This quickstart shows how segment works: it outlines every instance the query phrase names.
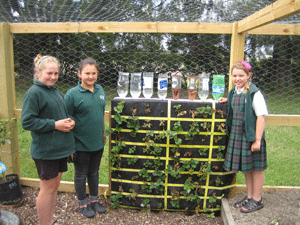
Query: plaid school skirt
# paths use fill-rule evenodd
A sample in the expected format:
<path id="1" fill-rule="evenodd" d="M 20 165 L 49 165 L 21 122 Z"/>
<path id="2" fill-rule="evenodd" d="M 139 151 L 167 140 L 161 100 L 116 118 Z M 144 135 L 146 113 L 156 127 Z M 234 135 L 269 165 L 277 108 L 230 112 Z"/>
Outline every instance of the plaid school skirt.
<path id="1" fill-rule="evenodd" d="M 233 109 L 233 116 L 230 135 L 226 153 L 225 157 L 224 166 L 223 166 L 226 171 L 232 171 L 233 173 L 237 173 L 240 171 L 245 174 L 255 171 L 262 171 L 267 168 L 266 143 L 264 139 L 261 140 L 261 146 L 260 151 L 256 151 L 252 152 L 251 149 L 252 142 L 248 142 L 246 139 L 245 126 L 244 120 L 245 102 L 245 96 L 242 92 L 242 94 L 233 94 L 231 106 Z"/>

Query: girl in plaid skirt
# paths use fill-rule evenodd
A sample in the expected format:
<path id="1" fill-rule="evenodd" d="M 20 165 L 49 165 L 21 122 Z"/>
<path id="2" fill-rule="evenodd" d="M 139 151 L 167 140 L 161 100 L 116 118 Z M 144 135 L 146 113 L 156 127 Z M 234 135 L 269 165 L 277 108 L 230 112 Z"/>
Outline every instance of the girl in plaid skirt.
<path id="1" fill-rule="evenodd" d="M 229 138 L 224 164 L 224 169 L 236 173 L 240 171 L 245 174 L 247 192 L 247 196 L 241 200 L 235 203 L 234 208 L 240 208 L 241 212 L 248 213 L 260 209 L 264 207 L 261 195 L 264 179 L 263 170 L 267 169 L 266 150 L 266 144 L 264 134 L 265 117 L 268 113 L 265 100 L 261 92 L 254 84 L 249 81 L 251 77 L 251 65 L 244 61 L 234 63 L 231 72 L 233 81 L 235 86 L 229 93 L 228 98 L 220 98 L 219 103 L 228 102 L 228 113 L 226 121 L 226 127 Z"/>

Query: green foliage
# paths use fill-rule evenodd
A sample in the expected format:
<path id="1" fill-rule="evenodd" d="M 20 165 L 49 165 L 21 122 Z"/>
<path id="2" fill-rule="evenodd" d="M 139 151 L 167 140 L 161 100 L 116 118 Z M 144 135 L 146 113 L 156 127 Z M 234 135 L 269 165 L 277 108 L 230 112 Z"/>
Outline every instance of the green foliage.
<path id="1" fill-rule="evenodd" d="M 216 186 L 220 186 L 220 184 L 223 185 L 224 184 L 223 181 L 221 181 L 220 177 L 219 177 L 215 180 Z"/>
<path id="2" fill-rule="evenodd" d="M 202 166 L 201 164 L 200 169 L 197 175 L 199 178 L 199 180 L 206 180 L 207 176 L 212 173 L 211 168 L 211 164 L 207 162 L 206 163 L 202 163 Z"/>
<path id="3" fill-rule="evenodd" d="M 206 154 L 206 152 L 210 149 L 206 148 L 199 148 L 198 151 L 201 156 Z"/>
<path id="4" fill-rule="evenodd" d="M 193 122 L 190 126 L 190 130 L 189 128 L 187 135 L 186 133 L 185 138 L 187 140 L 193 140 L 195 136 L 199 134 L 200 130 L 199 129 L 199 124 L 197 122 Z"/>
<path id="5" fill-rule="evenodd" d="M 204 129 L 208 131 L 206 132 L 209 132 L 211 127 L 211 123 L 207 122 L 204 122 L 199 125 Z"/>
<path id="6" fill-rule="evenodd" d="M 154 164 L 156 168 L 161 167 L 159 166 L 163 166 L 163 163 L 160 158 L 156 158 L 155 160 L 154 158 Z"/>
<path id="7" fill-rule="evenodd" d="M 128 165 L 133 165 L 140 159 L 136 158 L 128 158 L 127 161 L 128 161 Z"/>
<path id="8" fill-rule="evenodd" d="M 150 161 L 148 160 L 144 163 L 144 167 L 147 168 L 151 168 L 153 165 L 154 164 Z"/>
<path id="9" fill-rule="evenodd" d="M 217 150 L 217 157 L 218 159 L 222 159 L 223 157 L 223 153 L 225 149 L 225 147 L 221 146 L 219 146 Z"/>
<path id="10" fill-rule="evenodd" d="M 130 154 L 134 154 L 136 150 L 136 146 L 132 146 L 134 147 L 129 148 L 128 153 Z"/>
<path id="11" fill-rule="evenodd" d="M 133 137 L 136 137 L 136 130 L 137 132 L 140 128 L 140 124 L 138 118 L 139 117 L 129 117 L 127 123 L 127 128 L 132 129 L 133 129 L 130 134 L 132 138 Z"/>
<path id="12" fill-rule="evenodd" d="M 183 130 L 182 125 L 181 127 L 181 123 L 182 122 L 178 121 L 174 123 L 173 130 L 177 132 L 182 132 Z"/>
<path id="13" fill-rule="evenodd" d="M 214 113 L 214 109 L 209 106 L 205 107 L 195 108 L 197 109 L 193 112 L 197 115 L 198 114 L 202 114 L 204 118 L 208 118 L 207 117 L 212 115 Z"/>
<path id="14" fill-rule="evenodd" d="M 12 143 L 9 141 L 13 139 L 10 136 L 9 138 L 10 132 L 8 129 L 8 125 L 10 124 L 11 120 L 5 119 L 1 119 L 0 122 L 0 145 L 5 145 L 6 143 L 8 144 Z"/>
<path id="15" fill-rule="evenodd" d="M 161 141 L 167 137 L 168 135 L 169 134 L 165 131 L 163 131 L 163 132 L 158 134 L 157 136 L 156 134 L 154 140 Z"/>
<path id="16" fill-rule="evenodd" d="M 177 137 L 177 136 L 174 137 L 175 144 L 178 148 L 181 144 L 182 142 L 182 139 Z"/>
<path id="17" fill-rule="evenodd" d="M 119 194 L 113 195 L 110 197 L 112 201 L 111 208 L 114 208 L 115 209 L 119 207 L 120 206 L 120 202 L 123 196 L 121 192 L 117 193 Z"/>
<path id="18" fill-rule="evenodd" d="M 125 105 L 125 101 L 120 101 L 116 107 L 114 107 L 115 112 L 116 112 L 114 116 L 115 121 L 119 124 L 121 125 L 123 122 L 127 122 L 126 118 L 123 117 L 119 114 L 121 114 L 123 110 Z"/>
<path id="19" fill-rule="evenodd" d="M 120 160 L 121 160 L 120 156 L 119 155 L 120 151 L 125 147 L 126 147 L 126 144 L 122 143 L 123 142 L 118 142 L 116 145 L 111 148 L 111 154 L 109 156 L 110 162 L 111 160 L 111 165 L 114 166 L 119 167 L 121 162 Z"/>
<path id="20" fill-rule="evenodd" d="M 123 101 L 120 101 L 116 107 L 114 107 L 115 112 L 120 114 L 121 112 L 122 114 L 125 105 L 125 101 L 121 100 Z"/>
<path id="21" fill-rule="evenodd" d="M 165 170 L 164 168 L 164 172 L 167 174 L 169 174 L 176 179 L 178 179 L 182 176 L 181 175 L 180 173 L 184 171 L 184 168 L 182 167 L 177 167 L 176 169 L 174 168 L 169 164 Z"/>
<path id="22" fill-rule="evenodd" d="M 146 198 L 144 199 L 143 200 L 141 206 L 142 207 L 147 207 L 150 203 L 150 199 Z"/>
<path id="23" fill-rule="evenodd" d="M 174 190 L 171 192 L 171 200 L 170 202 L 173 208 L 180 208 L 180 202 L 181 198 L 180 200 L 180 195 L 178 191 Z"/>
<path id="24" fill-rule="evenodd" d="M 139 172 L 138 175 L 139 173 L 139 177 L 140 176 L 145 180 L 149 182 L 152 180 L 151 176 L 149 174 L 147 169 L 146 168 L 142 168 Z"/>
<path id="25" fill-rule="evenodd" d="M 199 163 L 199 161 L 192 159 L 189 161 L 182 161 L 182 169 L 184 170 L 188 170 L 191 175 L 193 174 L 194 170 L 197 166 Z"/>
<path id="26" fill-rule="evenodd" d="M 136 190 L 131 188 L 128 190 L 132 193 L 130 194 L 129 194 L 125 197 L 129 198 L 130 201 L 132 198 L 132 200 L 136 200 L 136 198 L 138 195 L 136 191 L 134 191 Z"/>

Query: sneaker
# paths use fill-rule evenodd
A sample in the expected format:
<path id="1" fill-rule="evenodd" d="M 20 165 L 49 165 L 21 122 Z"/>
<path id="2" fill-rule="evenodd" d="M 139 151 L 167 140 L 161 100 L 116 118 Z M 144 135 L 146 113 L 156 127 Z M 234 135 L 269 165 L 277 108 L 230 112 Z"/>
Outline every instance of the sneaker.
<path id="1" fill-rule="evenodd" d="M 85 217 L 90 218 L 94 217 L 95 216 L 95 212 L 88 206 L 86 207 L 80 207 L 79 210 Z"/>
<path id="2" fill-rule="evenodd" d="M 97 202 L 91 202 L 90 205 L 93 211 L 96 212 L 102 213 L 106 212 L 106 209 L 105 208 L 101 203 Z"/>

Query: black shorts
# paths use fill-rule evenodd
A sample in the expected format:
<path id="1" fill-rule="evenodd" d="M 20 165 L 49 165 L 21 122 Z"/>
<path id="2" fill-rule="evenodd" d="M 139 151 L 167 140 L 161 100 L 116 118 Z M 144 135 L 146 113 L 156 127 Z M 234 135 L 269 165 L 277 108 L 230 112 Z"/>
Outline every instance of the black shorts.
<path id="1" fill-rule="evenodd" d="M 50 180 L 56 177 L 57 177 L 59 172 L 65 172 L 68 170 L 67 161 L 67 157 L 61 159 L 53 160 L 33 159 L 35 162 L 39 177 L 42 180 Z"/>

